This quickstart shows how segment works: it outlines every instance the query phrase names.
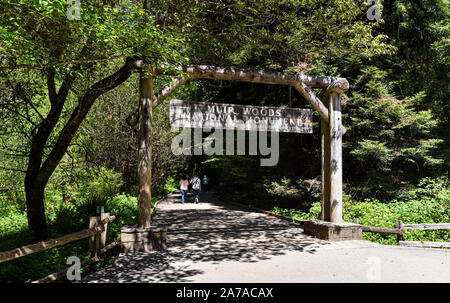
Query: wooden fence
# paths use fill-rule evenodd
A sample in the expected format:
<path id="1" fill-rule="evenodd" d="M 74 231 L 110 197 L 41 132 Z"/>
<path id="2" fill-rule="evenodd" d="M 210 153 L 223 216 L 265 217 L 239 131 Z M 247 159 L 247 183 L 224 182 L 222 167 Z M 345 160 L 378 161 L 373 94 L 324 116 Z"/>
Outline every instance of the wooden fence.
<path id="1" fill-rule="evenodd" d="M 396 224 L 396 228 L 387 228 L 366 226 L 362 226 L 363 233 L 364 232 L 384 233 L 391 234 L 396 234 L 399 246 L 410 247 L 416 247 L 439 248 L 450 248 L 450 242 L 442 242 L 420 241 L 404 241 L 404 230 L 439 230 L 450 229 L 450 223 L 437 223 L 429 224 L 431 223 L 413 224 L 403 224 L 402 220 L 397 220 Z M 359 224 L 359 220 L 355 218 L 355 223 Z"/>
<path id="2" fill-rule="evenodd" d="M 103 258 L 99 257 L 110 249 L 120 244 L 116 241 L 106 246 L 109 227 L 108 227 L 109 223 L 115 219 L 115 216 L 110 216 L 109 213 L 103 213 L 99 216 L 90 217 L 89 228 L 84 230 L 56 238 L 43 241 L 4 252 L 0 252 L 0 263 L 16 259 L 41 251 L 46 250 L 89 237 L 90 258 L 79 265 L 82 267 L 99 261 Z M 66 275 L 67 268 L 56 273 L 54 273 L 34 282 L 52 282 Z"/>

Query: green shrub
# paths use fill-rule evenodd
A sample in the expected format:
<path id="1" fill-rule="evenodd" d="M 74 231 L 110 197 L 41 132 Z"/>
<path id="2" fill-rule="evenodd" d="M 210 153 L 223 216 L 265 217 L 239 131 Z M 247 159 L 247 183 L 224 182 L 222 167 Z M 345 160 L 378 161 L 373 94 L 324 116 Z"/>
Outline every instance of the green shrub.
<path id="1" fill-rule="evenodd" d="M 316 202 L 311 205 L 311 207 L 308 212 L 304 212 L 300 210 L 292 209 L 285 209 L 278 207 L 274 207 L 272 211 L 273 213 L 282 215 L 290 217 L 296 220 L 316 220 L 320 218 L 321 208 L 321 204 L 320 202 Z"/>
<path id="2" fill-rule="evenodd" d="M 2 243 L 6 237 L 10 234 L 16 232 L 27 230 L 27 218 L 26 213 L 22 212 L 17 212 L 15 208 L 11 207 L 10 209 L 6 210 L 2 210 L 0 217 L 0 237 Z"/>
<path id="3" fill-rule="evenodd" d="M 105 212 L 108 212 L 112 215 L 116 215 L 116 220 L 111 223 L 110 228 L 110 235 L 111 239 L 118 239 L 120 234 L 120 228 L 124 225 L 132 225 L 136 224 L 137 210 L 137 198 L 129 195 L 121 194 L 111 199 L 106 203 L 105 208 Z"/>
<path id="4" fill-rule="evenodd" d="M 397 220 L 402 220 L 404 224 L 433 223 L 446 223 L 450 222 L 450 191 L 449 180 L 445 178 L 430 179 L 426 178 L 421 181 L 418 187 L 402 194 L 403 201 L 394 200 L 389 203 L 382 203 L 375 199 L 366 199 L 361 202 L 350 200 L 348 196 L 343 195 L 343 219 L 347 222 L 354 222 L 355 218 L 359 218 L 359 223 L 366 226 L 370 226 L 395 228 Z M 450 242 L 450 230 L 433 230 L 429 231 L 411 230 L 406 230 L 404 236 L 406 241 L 429 241 Z M 315 202 L 312 206 L 309 212 L 302 212 L 298 210 L 288 209 L 274 208 L 273 212 L 279 214 L 288 216 L 298 220 L 310 220 L 319 218 L 321 210 L 321 206 L 319 202 Z M 393 245 L 397 244 L 396 236 L 387 234 L 370 233 L 366 232 L 363 236 L 364 239 L 380 243 Z"/>
<path id="5" fill-rule="evenodd" d="M 265 189 L 269 195 L 270 195 L 275 199 L 293 199 L 299 201 L 309 202 L 314 201 L 320 198 L 320 182 L 313 180 L 309 180 L 297 179 L 295 182 L 290 179 L 284 176 L 279 182 L 275 181 L 266 181 L 264 184 Z"/>
<path id="6" fill-rule="evenodd" d="M 120 190 L 123 185 L 122 176 L 121 174 L 105 168 L 103 168 L 87 171 L 86 175 L 83 179 L 79 187 L 79 192 L 73 194 L 77 204 L 81 203 L 80 207 L 81 207 L 90 213 L 95 213 L 97 204 L 98 205 L 104 206 L 107 202 L 115 196 L 120 193 Z"/>
<path id="7" fill-rule="evenodd" d="M 136 224 L 137 208 L 137 198 L 129 195 L 122 194 L 118 195 L 123 183 L 121 174 L 103 168 L 98 170 L 86 170 L 77 179 L 77 186 L 65 187 L 64 190 L 71 190 L 64 192 L 60 187 L 46 189 L 45 200 L 46 214 L 49 227 L 50 237 L 53 238 L 79 231 L 88 227 L 89 217 L 96 214 L 95 205 L 105 205 L 105 211 L 115 215 L 117 219 L 110 224 L 110 240 L 118 240 L 120 236 L 120 229 L 122 225 L 132 225 Z M 67 267 L 66 258 L 74 255 L 85 261 L 89 256 L 88 239 L 83 239 L 59 247 L 33 254 L 1 264 L 0 269 L 0 282 L 22 282 L 35 280 Z M 0 209 L 0 251 L 5 251 L 29 244 L 32 238 L 28 226 L 23 197 L 16 195 L 17 199 L 10 203 L 4 203 Z M 69 194 L 70 198 L 64 201 L 63 193 Z M 152 197 L 153 203 L 161 197 Z"/>
<path id="8" fill-rule="evenodd" d="M 179 188 L 179 184 L 173 177 L 169 177 L 166 182 L 165 189 L 165 194 L 168 194 L 173 192 Z"/>
<path id="9" fill-rule="evenodd" d="M 78 198 L 88 204 L 95 205 L 105 205 L 108 200 L 113 198 L 114 196 L 118 194 L 123 184 L 122 175 L 112 170 L 107 169 L 102 167 L 102 168 L 90 171 L 84 180 L 84 184 L 80 185 L 80 194 Z"/>
<path id="10" fill-rule="evenodd" d="M 52 212 L 48 212 L 48 220 L 51 227 L 52 232 L 51 237 L 56 237 L 75 232 L 85 228 L 88 226 L 88 221 L 89 217 L 86 213 L 82 208 L 75 204 L 61 204 L 55 207 L 54 207 Z"/>
<path id="11" fill-rule="evenodd" d="M 12 190 L 5 193 L 0 193 L 0 214 L 2 210 L 10 209 L 12 206 L 17 212 L 22 213 L 26 212 L 26 207 L 25 192 L 22 190 Z"/>

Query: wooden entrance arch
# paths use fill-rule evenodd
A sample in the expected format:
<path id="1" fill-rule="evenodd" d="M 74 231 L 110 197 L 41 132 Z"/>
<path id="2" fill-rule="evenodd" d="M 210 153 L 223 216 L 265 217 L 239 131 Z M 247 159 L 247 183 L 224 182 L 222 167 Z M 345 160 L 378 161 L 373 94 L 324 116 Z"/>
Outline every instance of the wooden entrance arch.
<path id="1" fill-rule="evenodd" d="M 136 67 L 140 69 L 140 87 L 139 110 L 135 115 L 134 123 L 129 120 L 129 124 L 135 124 L 139 120 L 138 145 L 139 152 L 138 163 L 139 191 L 138 196 L 138 227 L 150 227 L 151 219 L 150 211 L 151 191 L 151 173 L 152 109 L 159 104 L 176 89 L 183 85 L 191 78 L 236 81 L 281 85 L 287 85 L 295 87 L 320 115 L 321 121 L 322 177 L 322 207 L 321 220 L 340 224 L 342 220 L 342 136 L 346 129 L 342 126 L 341 105 L 341 94 L 350 88 L 348 81 L 344 78 L 329 77 L 277 72 L 255 71 L 233 68 L 193 65 L 173 68 L 184 74 L 183 76 L 175 76 L 173 83 L 157 93 L 153 93 L 153 79 L 159 75 L 168 75 L 172 73 L 147 67 L 143 61 L 137 61 Z M 315 95 L 311 88 L 322 88 L 320 98 Z"/>

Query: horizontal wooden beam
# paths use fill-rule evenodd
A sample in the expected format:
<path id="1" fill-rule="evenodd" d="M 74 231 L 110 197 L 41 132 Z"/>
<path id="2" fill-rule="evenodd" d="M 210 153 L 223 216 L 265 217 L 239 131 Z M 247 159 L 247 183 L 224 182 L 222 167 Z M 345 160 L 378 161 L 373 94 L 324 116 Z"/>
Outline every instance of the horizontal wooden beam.
<path id="1" fill-rule="evenodd" d="M 228 67 L 220 67 L 204 65 L 171 66 L 167 65 L 162 69 L 155 69 L 155 75 L 175 75 L 180 72 L 190 74 L 195 78 L 217 80 L 236 81 L 280 85 L 287 85 L 294 86 L 319 114 L 326 123 L 329 123 L 329 116 L 328 109 L 314 93 L 310 88 L 321 88 L 327 92 L 333 91 L 341 94 L 349 89 L 349 82 L 344 78 L 324 76 L 308 75 L 294 73 L 278 72 L 271 72 L 260 70 L 259 71 Z M 144 65 L 143 61 L 137 60 L 134 66 L 141 69 Z M 347 130 L 342 126 L 343 135 Z"/>
<path id="2" fill-rule="evenodd" d="M 414 230 L 435 230 L 446 229 L 450 229 L 450 223 L 432 223 L 434 224 L 428 223 L 425 223 L 421 224 L 403 224 L 401 225 L 401 229 Z"/>
<path id="3" fill-rule="evenodd" d="M 289 85 L 294 86 L 297 82 L 301 82 L 310 87 L 316 88 L 339 90 L 340 93 L 347 91 L 349 88 L 349 83 L 345 78 L 337 77 L 299 74 L 298 73 L 276 72 L 272 72 L 260 70 L 252 70 L 228 67 L 222 67 L 203 65 L 195 65 L 177 66 L 163 65 L 164 69 L 155 69 L 155 75 L 176 75 L 181 72 L 190 74 L 196 78 L 218 80 L 237 81 L 257 83 L 284 85 Z M 143 60 L 135 60 L 134 67 L 139 69 L 145 66 Z"/>
<path id="4" fill-rule="evenodd" d="M 378 227 L 362 226 L 362 231 L 365 232 L 383 233 L 392 234 L 403 234 L 403 231 L 400 229 L 386 228 Z"/>
<path id="5" fill-rule="evenodd" d="M 294 85 L 298 82 L 301 82 L 310 87 L 328 89 L 330 86 L 345 91 L 349 89 L 349 82 L 344 78 L 340 78 L 325 76 L 307 75 L 294 73 L 278 72 L 271 72 L 260 70 L 257 71 L 237 68 L 209 66 L 205 65 L 189 65 L 187 66 L 177 67 L 178 70 L 187 73 L 191 74 L 196 78 L 219 80 L 238 81 L 269 84 L 288 85 Z"/>
<path id="6" fill-rule="evenodd" d="M 338 92 L 339 94 L 349 89 L 349 82 L 344 78 L 340 78 L 324 76 L 317 76 L 291 73 L 279 72 L 256 71 L 234 68 L 229 68 L 201 65 L 190 65 L 188 66 L 178 67 L 178 71 L 191 74 L 194 78 L 220 80 L 237 81 L 281 85 L 287 85 L 294 86 L 319 114 L 326 123 L 329 123 L 329 114 L 327 108 L 311 89 L 311 87 L 321 88 L 327 92 L 332 91 Z M 347 131 L 343 126 L 343 135 Z"/>
<path id="7" fill-rule="evenodd" d="M 399 246 L 408 247 L 415 247 L 434 248 L 450 248 L 450 242 L 439 242 L 421 241 L 399 241 Z"/>
<path id="8" fill-rule="evenodd" d="M 326 89 L 333 88 L 341 90 L 343 92 L 349 90 L 349 83 L 345 78 L 337 77 L 299 74 L 298 73 L 276 72 L 271 72 L 260 70 L 251 70 L 239 68 L 227 67 L 221 67 L 205 65 L 193 65 L 179 66 L 163 64 L 161 69 L 155 69 L 155 75 L 179 75 L 180 72 L 188 73 L 192 75 L 196 78 L 219 80 L 238 81 L 258 83 L 286 85 L 293 85 L 297 82 L 303 82 L 309 87 Z M 134 68 L 141 69 L 147 64 L 142 60 L 138 59 L 133 62 Z"/>

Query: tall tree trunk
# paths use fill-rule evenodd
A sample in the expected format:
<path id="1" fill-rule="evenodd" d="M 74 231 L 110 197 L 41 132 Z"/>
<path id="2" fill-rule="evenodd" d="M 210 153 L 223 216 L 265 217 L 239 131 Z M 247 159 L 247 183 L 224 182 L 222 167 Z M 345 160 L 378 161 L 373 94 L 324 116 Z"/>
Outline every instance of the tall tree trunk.
<path id="1" fill-rule="evenodd" d="M 44 195 L 44 187 L 30 185 L 25 188 L 27 211 L 27 216 L 29 229 L 33 232 L 33 241 L 35 242 L 43 240 L 48 237 L 48 231 L 45 214 Z"/>

